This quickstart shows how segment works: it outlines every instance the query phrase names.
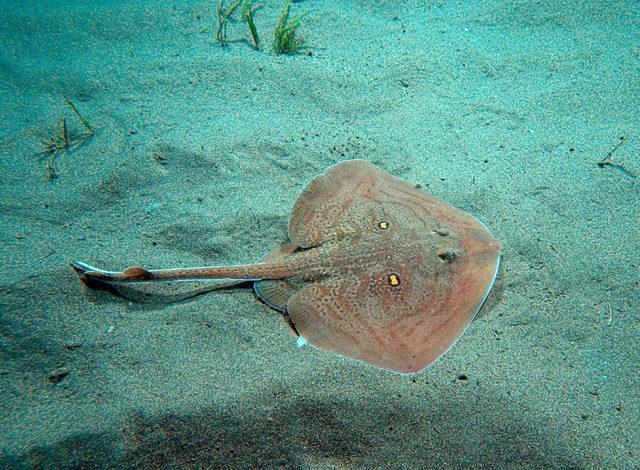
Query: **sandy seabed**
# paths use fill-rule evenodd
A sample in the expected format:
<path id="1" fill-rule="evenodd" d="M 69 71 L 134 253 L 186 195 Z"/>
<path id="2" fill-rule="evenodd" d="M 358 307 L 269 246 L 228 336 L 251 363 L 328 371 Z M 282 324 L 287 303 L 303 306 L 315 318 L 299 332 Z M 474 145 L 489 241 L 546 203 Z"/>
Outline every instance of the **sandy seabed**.
<path id="1" fill-rule="evenodd" d="M 0 1 L 1 274 L 0 463 L 3 468 L 612 468 L 640 468 L 638 417 L 640 345 L 639 319 L 640 199 L 640 6 L 635 1 L 483 1 L 479 2 L 309 1 L 293 3 L 293 13 L 309 10 L 300 27 L 308 36 L 308 54 L 276 55 L 268 49 L 282 3 L 265 0 L 255 17 L 266 50 L 251 49 L 243 22 L 230 23 L 228 48 L 214 43 L 213 1 Z M 220 292 L 166 305 L 139 305 L 83 288 L 67 263 L 76 258 L 106 268 L 253 263 L 285 239 L 290 208 L 307 181 L 333 163 L 350 158 L 362 158 L 420 186 L 485 222 L 502 242 L 505 271 L 492 301 L 453 349 L 425 372 L 404 377 L 310 348 L 298 348 L 286 325 L 247 289 Z M 51 154 L 41 154 L 60 130 L 63 117 L 70 148 Z M 94 130 L 92 137 L 64 98 L 68 98 Z"/>

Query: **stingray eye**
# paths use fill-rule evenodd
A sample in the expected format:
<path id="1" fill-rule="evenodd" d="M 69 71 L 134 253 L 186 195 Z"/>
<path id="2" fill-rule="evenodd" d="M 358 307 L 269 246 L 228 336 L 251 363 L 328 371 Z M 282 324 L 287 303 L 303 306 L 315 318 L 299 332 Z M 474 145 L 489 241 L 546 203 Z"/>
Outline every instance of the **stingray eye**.
<path id="1" fill-rule="evenodd" d="M 400 284 L 400 279 L 398 275 L 393 273 L 388 276 L 389 285 L 394 286 L 399 286 Z"/>
<path id="2" fill-rule="evenodd" d="M 387 221 L 381 221 L 378 223 L 378 227 L 383 230 L 384 230 L 388 229 L 389 225 Z"/>
<path id="3" fill-rule="evenodd" d="M 454 251 L 448 250 L 438 254 L 438 257 L 442 260 L 450 263 L 454 261 L 455 261 L 458 256 L 458 254 Z"/>
<path id="4" fill-rule="evenodd" d="M 445 227 L 440 227 L 435 230 L 432 232 L 444 237 L 445 237 L 449 235 L 450 234 L 449 230 Z"/>

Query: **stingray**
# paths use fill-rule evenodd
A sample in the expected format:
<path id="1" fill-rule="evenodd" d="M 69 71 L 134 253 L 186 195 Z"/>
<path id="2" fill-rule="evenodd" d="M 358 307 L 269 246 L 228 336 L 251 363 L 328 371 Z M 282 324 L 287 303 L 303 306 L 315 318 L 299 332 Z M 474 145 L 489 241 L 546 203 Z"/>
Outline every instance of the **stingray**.
<path id="1" fill-rule="evenodd" d="M 77 260 L 70 263 L 87 286 L 118 292 L 118 286 L 142 283 L 163 283 L 188 280 L 240 282 L 251 281 L 257 295 L 270 306 L 282 313 L 299 340 L 318 348 L 385 369 L 407 374 L 421 371 L 437 360 L 457 341 L 484 303 L 495 281 L 500 261 L 500 243 L 481 222 L 410 183 L 394 177 L 366 161 L 348 160 L 332 166 L 308 184 L 295 203 L 288 225 L 288 240 L 266 255 L 261 263 L 232 266 L 216 266 L 151 270 L 133 266 L 118 272 L 100 270 Z"/>

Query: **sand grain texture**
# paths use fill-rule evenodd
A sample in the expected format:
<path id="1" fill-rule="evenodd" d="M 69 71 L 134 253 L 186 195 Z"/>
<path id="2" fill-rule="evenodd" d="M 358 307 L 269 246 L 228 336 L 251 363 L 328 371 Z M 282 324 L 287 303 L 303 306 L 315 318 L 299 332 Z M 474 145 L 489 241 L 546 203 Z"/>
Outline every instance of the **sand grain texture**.
<path id="1" fill-rule="evenodd" d="M 639 298 L 640 55 L 638 2 L 480 2 L 470 6 L 452 2 L 305 1 L 293 6 L 311 10 L 303 22 L 314 55 L 277 56 L 235 41 L 223 49 L 212 43 L 211 2 L 174 1 L 24 2 L 5 0 L 0 4 L 0 123 L 1 289 L 0 466 L 7 468 L 105 467 L 202 468 L 221 466 L 307 468 L 631 468 L 640 466 L 638 428 Z M 502 242 L 506 273 L 495 305 L 476 320 L 456 347 L 421 375 L 405 378 L 307 348 L 298 349 L 279 317 L 243 290 L 214 294 L 177 304 L 157 306 L 135 305 L 83 289 L 66 263 L 73 257 L 112 267 L 253 263 L 284 238 L 291 205 L 308 180 L 332 163 L 349 158 L 363 158 L 425 189 L 485 222 Z M 67 95 L 97 131 L 90 141 L 56 158 L 57 179 L 50 181 L 38 151 L 64 115 L 74 136 L 83 132 L 61 95 Z M 266 41 L 276 21 L 281 4 L 265 1 L 255 20 Z M 623 138 L 611 157 L 617 166 L 597 166 Z M 231 39 L 247 34 L 239 23 L 229 30 Z"/>

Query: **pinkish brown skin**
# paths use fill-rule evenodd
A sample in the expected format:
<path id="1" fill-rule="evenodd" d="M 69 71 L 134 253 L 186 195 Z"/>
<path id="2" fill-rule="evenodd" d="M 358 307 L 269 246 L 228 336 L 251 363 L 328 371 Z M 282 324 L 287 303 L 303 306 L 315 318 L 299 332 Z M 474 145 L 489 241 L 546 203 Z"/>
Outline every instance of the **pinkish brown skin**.
<path id="1" fill-rule="evenodd" d="M 297 331 L 311 344 L 319 348 L 383 368 L 403 373 L 418 372 L 434 362 L 453 345 L 473 318 L 492 286 L 499 262 L 500 244 L 480 222 L 408 183 L 393 177 L 367 162 L 352 160 L 335 165 L 309 183 L 294 206 L 289 226 L 290 243 L 285 244 L 265 257 L 266 262 L 253 265 L 156 270 L 129 268 L 122 272 L 105 272 L 77 262 L 72 263 L 87 285 L 193 279 L 265 279 L 286 281 L 288 314 Z"/>

